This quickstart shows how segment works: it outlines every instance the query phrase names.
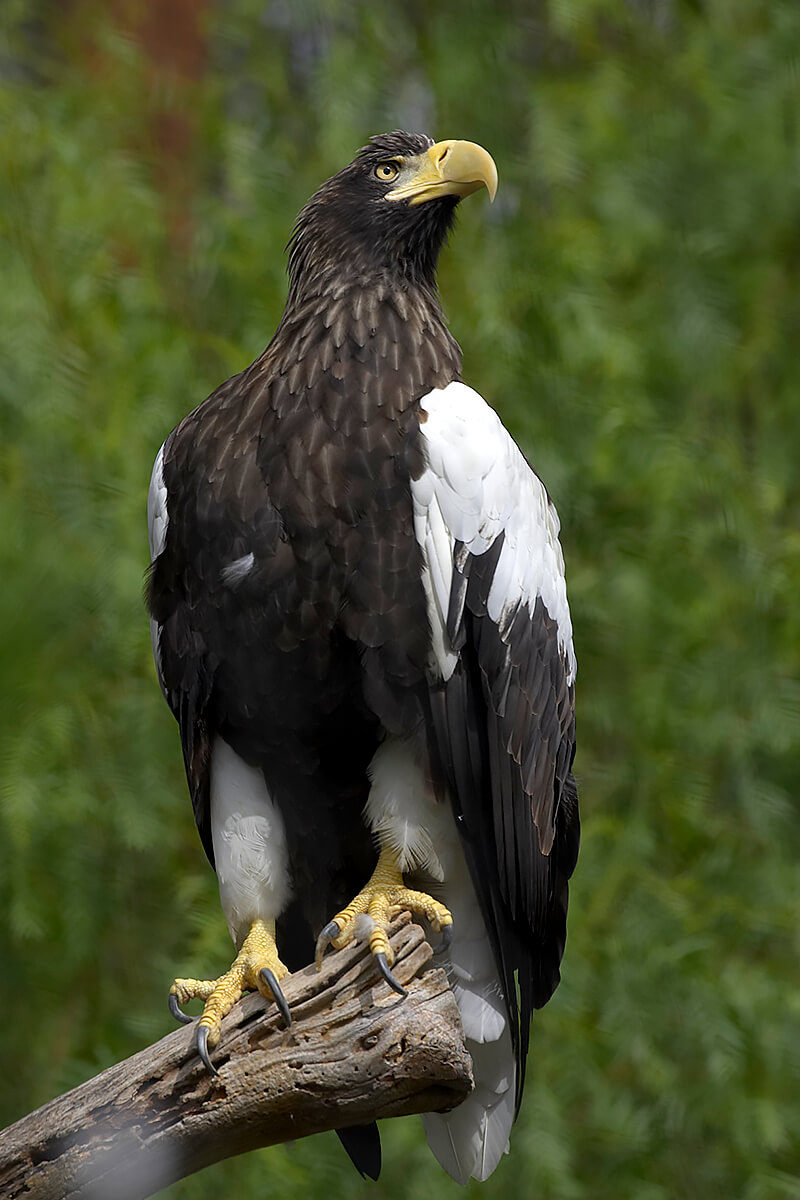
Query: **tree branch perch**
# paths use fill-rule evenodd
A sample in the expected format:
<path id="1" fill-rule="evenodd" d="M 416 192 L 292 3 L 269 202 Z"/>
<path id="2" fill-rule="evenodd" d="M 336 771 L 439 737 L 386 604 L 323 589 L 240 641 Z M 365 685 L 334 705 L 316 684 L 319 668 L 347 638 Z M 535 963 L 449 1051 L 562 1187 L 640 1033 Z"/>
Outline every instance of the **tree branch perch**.
<path id="1" fill-rule="evenodd" d="M 472 1090 L 471 1061 L 465 1048 L 459 1014 L 443 970 L 428 965 L 433 953 L 420 928 L 403 915 L 391 927 L 390 938 L 396 957 L 394 973 L 410 994 L 402 1000 L 383 982 L 364 944 L 328 955 L 319 974 L 312 965 L 282 982 L 294 1022 L 285 1030 L 275 1007 L 256 994 L 239 1002 L 224 1023 L 221 1042 L 212 1055 L 220 1076 L 209 1076 L 193 1048 L 194 1027 L 183 1027 L 41 1108 L 0 1133 L 0 1194 L 8 1200 L 139 1200 L 206 1166 L 249 1150 L 376 1119 L 453 1108 Z"/>

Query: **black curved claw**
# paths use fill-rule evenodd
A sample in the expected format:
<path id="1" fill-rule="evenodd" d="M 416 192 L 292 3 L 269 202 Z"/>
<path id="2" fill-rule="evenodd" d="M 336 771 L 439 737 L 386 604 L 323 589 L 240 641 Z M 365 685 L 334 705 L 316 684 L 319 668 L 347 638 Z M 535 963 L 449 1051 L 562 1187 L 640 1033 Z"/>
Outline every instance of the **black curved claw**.
<path id="1" fill-rule="evenodd" d="M 195 1018 L 183 1012 L 179 1005 L 178 998 L 174 993 L 170 993 L 169 998 L 169 1005 L 170 1013 L 177 1022 L 185 1024 L 192 1023 Z"/>
<path id="2" fill-rule="evenodd" d="M 263 968 L 260 973 L 261 978 L 271 991 L 274 1000 L 282 1016 L 287 1027 L 291 1026 L 292 1020 L 289 1008 L 283 992 L 273 972 L 267 968 Z"/>
<path id="3" fill-rule="evenodd" d="M 441 931 L 441 939 L 437 950 L 440 951 L 448 949 L 451 945 L 453 936 L 453 923 L 442 926 Z"/>
<path id="4" fill-rule="evenodd" d="M 402 997 L 407 997 L 408 993 L 406 989 L 400 984 L 390 970 L 384 953 L 380 952 L 373 955 L 383 978 L 392 989 Z"/>
<path id="5" fill-rule="evenodd" d="M 340 934 L 340 929 L 336 921 L 332 920 L 324 926 L 319 935 L 315 947 L 315 960 L 318 970 L 321 970 L 323 957 L 332 940 Z"/>
<path id="6" fill-rule="evenodd" d="M 200 1024 L 197 1029 L 196 1038 L 196 1045 L 199 1056 L 209 1072 L 216 1076 L 219 1073 L 211 1061 L 208 1051 L 208 1040 L 209 1030 L 207 1026 Z"/>

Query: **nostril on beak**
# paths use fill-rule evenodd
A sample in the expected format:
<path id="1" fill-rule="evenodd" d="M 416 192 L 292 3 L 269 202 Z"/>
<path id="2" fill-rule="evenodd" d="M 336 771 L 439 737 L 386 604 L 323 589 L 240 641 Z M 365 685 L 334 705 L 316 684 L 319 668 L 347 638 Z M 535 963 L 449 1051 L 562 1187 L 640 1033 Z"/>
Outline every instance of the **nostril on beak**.
<path id="1" fill-rule="evenodd" d="M 450 154 L 451 147 L 445 146 L 439 153 L 436 164 L 438 169 L 441 170 Z"/>

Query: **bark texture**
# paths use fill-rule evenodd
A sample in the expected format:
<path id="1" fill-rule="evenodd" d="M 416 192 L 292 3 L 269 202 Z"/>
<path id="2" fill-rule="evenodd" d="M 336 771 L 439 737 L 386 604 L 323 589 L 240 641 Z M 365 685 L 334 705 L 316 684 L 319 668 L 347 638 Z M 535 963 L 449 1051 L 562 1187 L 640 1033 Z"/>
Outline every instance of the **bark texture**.
<path id="1" fill-rule="evenodd" d="M 444 972 L 430 963 L 432 951 L 421 929 L 404 916 L 394 923 L 389 935 L 396 955 L 394 973 L 410 994 L 403 1000 L 385 985 L 364 945 L 327 955 L 320 974 L 311 966 L 282 981 L 294 1023 L 286 1030 L 275 1007 L 256 994 L 240 1002 L 223 1024 L 222 1038 L 212 1057 L 220 1075 L 210 1077 L 194 1051 L 192 1026 L 183 1027 L 48 1104 L 0 1133 L 0 1194 L 7 1200 L 139 1200 L 212 1163 L 249 1150 L 380 1118 L 453 1108 L 472 1090 L 471 1062 L 464 1045 L 459 1014 Z"/>

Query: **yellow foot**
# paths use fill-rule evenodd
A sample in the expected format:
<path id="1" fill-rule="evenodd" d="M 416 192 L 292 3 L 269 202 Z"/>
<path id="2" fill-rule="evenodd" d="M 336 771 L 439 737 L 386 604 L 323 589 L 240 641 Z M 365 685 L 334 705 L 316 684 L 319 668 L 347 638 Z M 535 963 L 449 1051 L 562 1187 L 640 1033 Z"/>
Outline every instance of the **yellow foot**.
<path id="1" fill-rule="evenodd" d="M 171 1013 L 181 1022 L 191 1022 L 192 1018 L 183 1013 L 180 1006 L 195 998 L 204 1000 L 204 1010 L 198 1022 L 196 1040 L 198 1053 L 208 1069 L 216 1075 L 208 1053 L 219 1041 L 222 1020 L 246 991 L 257 990 L 277 1004 L 287 1026 L 291 1023 L 291 1015 L 278 981 L 287 975 L 288 971 L 279 958 L 275 940 L 275 923 L 257 920 L 252 925 L 230 969 L 216 980 L 176 979 L 171 987 L 169 1001 Z"/>
<path id="2" fill-rule="evenodd" d="M 342 948 L 356 936 L 359 918 L 367 918 L 370 949 L 385 980 L 397 992 L 404 997 L 407 993 L 389 970 L 394 961 L 394 953 L 389 942 L 386 930 L 392 918 L 402 911 L 425 916 L 436 933 L 443 930 L 448 941 L 453 922 L 452 915 L 446 907 L 426 893 L 412 890 L 405 886 L 396 855 L 391 850 L 382 850 L 376 867 L 369 881 L 348 906 L 335 916 L 322 930 L 317 941 L 315 959 L 319 970 L 327 947 Z"/>

